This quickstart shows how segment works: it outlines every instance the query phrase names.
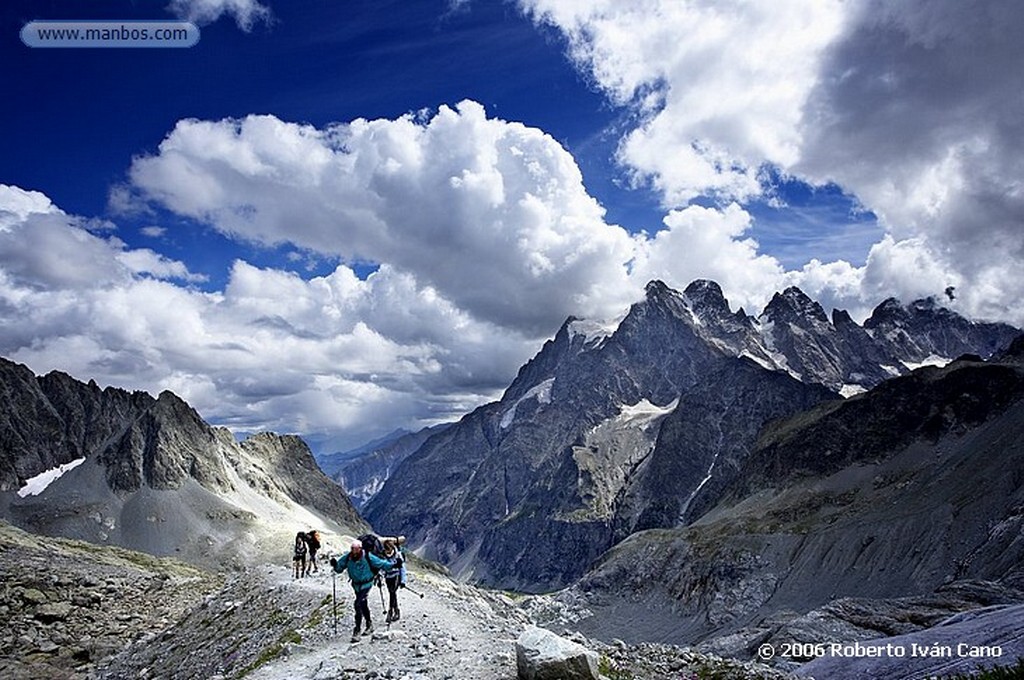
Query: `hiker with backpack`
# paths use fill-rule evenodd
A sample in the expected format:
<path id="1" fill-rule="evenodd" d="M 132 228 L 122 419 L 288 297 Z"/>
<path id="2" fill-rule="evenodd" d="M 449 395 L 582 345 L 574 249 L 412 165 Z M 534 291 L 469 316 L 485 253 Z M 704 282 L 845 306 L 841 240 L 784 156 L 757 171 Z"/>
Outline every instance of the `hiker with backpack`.
<path id="1" fill-rule="evenodd" d="M 393 566 L 385 569 L 383 573 L 389 596 L 389 605 L 386 620 L 387 625 L 400 619 L 400 612 L 397 593 L 399 587 L 405 585 L 406 577 L 404 562 L 404 556 L 398 545 L 398 538 L 388 538 L 383 541 L 383 558 L 395 561 Z"/>
<path id="2" fill-rule="evenodd" d="M 305 575 L 307 545 L 304 533 L 300 531 L 297 534 L 294 542 L 293 555 L 293 578 L 299 578 Z"/>
<path id="3" fill-rule="evenodd" d="M 358 642 L 360 634 L 369 635 L 373 633 L 373 628 L 368 600 L 377 572 L 394 566 L 395 562 L 378 556 L 369 549 L 365 549 L 362 541 L 357 539 L 351 543 L 350 551 L 339 559 L 334 557 L 330 559 L 331 566 L 336 573 L 348 572 L 355 595 L 355 625 L 351 641 Z M 362 623 L 365 618 L 366 627 L 362 630 Z"/>
<path id="4" fill-rule="evenodd" d="M 318 566 L 316 562 L 316 555 L 321 546 L 319 538 L 319 532 L 316 530 L 310 530 L 304 535 L 308 550 L 309 555 L 305 573 L 308 574 L 318 572 Z"/>

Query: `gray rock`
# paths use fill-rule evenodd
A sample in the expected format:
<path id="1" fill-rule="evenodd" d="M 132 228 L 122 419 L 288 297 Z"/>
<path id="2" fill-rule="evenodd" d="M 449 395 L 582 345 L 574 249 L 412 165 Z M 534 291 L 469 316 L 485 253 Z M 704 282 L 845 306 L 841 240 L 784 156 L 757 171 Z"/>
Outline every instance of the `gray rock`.
<path id="1" fill-rule="evenodd" d="M 22 592 L 21 597 L 27 604 L 42 604 L 46 602 L 47 598 L 45 594 L 39 590 L 34 588 L 27 588 Z"/>
<path id="2" fill-rule="evenodd" d="M 530 627 L 517 640 L 515 645 L 518 676 L 519 680 L 599 680 L 598 655 L 579 644 L 561 637 L 543 628 Z"/>
<path id="3" fill-rule="evenodd" d="M 38 606 L 34 613 L 34 618 L 42 622 L 47 624 L 65 620 L 69 615 L 71 611 L 71 605 L 67 603 L 51 603 Z"/>

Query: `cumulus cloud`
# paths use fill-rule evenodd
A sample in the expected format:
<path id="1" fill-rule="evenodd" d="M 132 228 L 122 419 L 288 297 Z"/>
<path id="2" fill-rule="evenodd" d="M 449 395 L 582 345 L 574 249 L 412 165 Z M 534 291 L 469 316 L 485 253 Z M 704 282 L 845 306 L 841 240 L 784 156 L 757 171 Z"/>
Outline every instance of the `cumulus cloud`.
<path id="1" fill-rule="evenodd" d="M 205 417 L 243 432 L 265 428 L 302 433 L 326 449 L 356 444 L 397 426 L 413 427 L 451 419 L 495 396 L 537 345 L 534 339 L 471 317 L 431 288 L 385 264 L 365 281 L 344 265 L 327 275 L 306 280 L 294 274 L 235 261 L 223 291 L 203 292 L 188 284 L 197 278 L 181 264 L 146 249 L 129 249 L 111 234 L 95 235 L 78 226 L 79 218 L 64 214 L 40 193 L 0 185 L 0 305 L 6 321 L 0 329 L 0 354 L 44 372 L 56 367 L 82 378 L 152 392 L 170 388 L 191 402 Z"/>
<path id="2" fill-rule="evenodd" d="M 622 138 L 618 158 L 639 180 L 651 183 L 669 208 L 680 208 L 697 196 L 711 196 L 724 205 L 763 193 L 757 172 L 767 163 L 815 185 L 833 181 L 878 215 L 889 234 L 872 248 L 866 267 L 855 268 L 821 253 L 800 271 L 788 272 L 786 277 L 846 306 L 862 305 L 881 291 L 904 296 L 939 293 L 954 281 L 977 292 L 963 303 L 962 311 L 1024 322 L 1024 309 L 1016 294 L 1024 282 L 1024 187 L 1024 105 L 1018 93 L 1024 90 L 1023 6 L 1014 3 L 908 2 L 718 2 L 651 0 L 633 3 L 520 0 L 521 7 L 537 21 L 557 27 L 568 39 L 569 55 L 616 104 L 633 107 L 639 123 Z M 720 235 L 730 236 L 728 219 Z"/>
<path id="3" fill-rule="evenodd" d="M 566 2 L 559 0 L 521 0 L 521 4 L 535 19 L 558 27 L 568 36 L 570 55 L 616 103 L 637 105 L 641 117 L 639 125 L 625 136 L 619 150 L 620 160 L 635 171 L 637 179 L 649 181 L 662 192 L 666 205 L 677 208 L 697 196 L 713 193 L 729 200 L 746 198 L 759 193 L 758 168 L 767 160 L 787 167 L 799 156 L 801 109 L 814 82 L 822 49 L 840 31 L 840 2 L 680 2 L 673 0 Z"/>
<path id="4" fill-rule="evenodd" d="M 158 278 L 173 278 L 192 281 L 199 280 L 183 263 L 166 258 L 149 250 L 128 250 L 117 237 L 101 238 L 85 227 L 99 226 L 101 232 L 110 232 L 109 222 L 82 219 L 68 216 L 41 193 L 0 184 L 0 269 L 8 280 L 23 286 L 45 289 L 69 289 L 85 286 L 108 286 L 127 280 L 134 274 L 146 274 Z"/>
<path id="5" fill-rule="evenodd" d="M 638 280 L 660 279 L 679 290 L 695 278 L 706 278 L 719 282 L 728 293 L 731 304 L 743 306 L 750 312 L 757 313 L 764 304 L 767 291 L 774 290 L 771 285 L 782 280 L 784 270 L 774 258 L 757 254 L 757 243 L 744 235 L 751 226 L 751 216 L 737 204 L 733 203 L 722 210 L 693 205 L 680 210 L 672 210 L 664 220 L 666 228 L 650 238 L 644 236 L 637 240 L 637 257 L 634 266 L 634 278 Z"/>
<path id="6" fill-rule="evenodd" d="M 217 21 L 221 16 L 228 15 L 234 18 L 238 27 L 245 31 L 250 31 L 257 23 L 270 21 L 271 15 L 270 9 L 256 0 L 172 0 L 166 9 L 182 19 L 201 25 L 205 25 Z"/>
<path id="7" fill-rule="evenodd" d="M 361 120 L 322 129 L 282 121 L 272 116 L 250 116 L 241 120 L 181 121 L 160 145 L 158 154 L 134 160 L 129 176 L 137 192 L 173 211 L 209 223 L 230 236 L 266 245 L 285 243 L 352 261 L 384 262 L 408 274 L 478 320 L 544 334 L 570 314 L 604 314 L 629 301 L 628 263 L 632 256 L 632 240 L 622 228 L 604 223 L 602 207 L 586 192 L 578 166 L 564 147 L 538 129 L 487 117 L 481 105 L 466 100 L 454 108 L 443 106 L 432 116 L 409 115 L 393 120 Z"/>

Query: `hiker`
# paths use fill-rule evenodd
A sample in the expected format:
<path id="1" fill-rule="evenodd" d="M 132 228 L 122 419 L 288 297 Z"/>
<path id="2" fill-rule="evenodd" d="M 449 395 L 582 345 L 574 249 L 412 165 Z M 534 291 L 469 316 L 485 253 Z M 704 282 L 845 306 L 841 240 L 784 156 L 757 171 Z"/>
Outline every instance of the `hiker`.
<path id="1" fill-rule="evenodd" d="M 400 612 L 397 593 L 399 587 L 405 585 L 405 577 L 404 556 L 398 546 L 397 538 L 386 538 L 383 543 L 383 558 L 394 561 L 394 566 L 383 569 L 384 576 L 389 596 L 389 606 L 386 618 L 387 625 L 400 619 Z"/>
<path id="2" fill-rule="evenodd" d="M 318 566 L 316 562 L 316 556 L 321 546 L 319 534 L 318 530 L 310 530 L 305 535 L 305 539 L 309 553 L 308 562 L 306 566 L 306 574 L 318 572 Z"/>
<path id="3" fill-rule="evenodd" d="M 304 576 L 306 567 L 306 559 L 307 545 L 304 533 L 300 531 L 296 535 L 294 544 L 293 561 L 293 578 L 299 578 Z"/>
<path id="4" fill-rule="evenodd" d="M 361 635 L 370 635 L 373 631 L 368 599 L 375 577 L 375 570 L 386 569 L 394 566 L 394 561 L 381 558 L 368 551 L 364 551 L 362 541 L 356 540 L 351 543 L 350 552 L 338 559 L 332 557 L 329 562 L 336 573 L 347 571 L 355 593 L 355 625 L 351 641 L 356 643 L 359 639 L 363 618 L 366 622 L 366 626 Z"/>

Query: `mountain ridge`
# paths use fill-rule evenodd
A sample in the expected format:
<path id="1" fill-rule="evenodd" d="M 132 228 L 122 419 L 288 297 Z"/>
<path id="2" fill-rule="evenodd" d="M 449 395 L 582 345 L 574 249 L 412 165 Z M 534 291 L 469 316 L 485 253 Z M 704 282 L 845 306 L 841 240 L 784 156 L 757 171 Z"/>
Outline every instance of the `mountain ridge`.
<path id="1" fill-rule="evenodd" d="M 934 300 L 902 306 L 899 315 L 888 301 L 867 329 L 838 309 L 829 318 L 819 304 L 793 286 L 775 295 L 758 318 L 731 310 L 717 283 L 697 279 L 681 293 L 656 280 L 647 284 L 645 299 L 634 304 L 620 321 L 598 322 L 569 317 L 533 358 L 524 364 L 499 401 L 479 407 L 442 434 L 430 438 L 396 470 L 365 509 L 370 522 L 401 527 L 426 557 L 441 560 L 463 577 L 497 587 L 540 591 L 562 587 L 581 575 L 596 557 L 635 527 L 673 526 L 672 512 L 653 511 L 657 502 L 643 493 L 643 473 L 658 445 L 658 433 L 688 393 L 698 405 L 699 390 L 740 379 L 741 372 L 762 372 L 752 383 L 775 384 L 768 376 L 785 374 L 816 393 L 809 401 L 793 401 L 809 408 L 813 402 L 863 392 L 930 359 L 936 351 L 950 352 L 943 360 L 969 352 L 980 354 L 1008 345 L 1018 332 L 1005 324 L 974 324 L 947 310 L 940 313 Z M 659 496 L 698 499 L 683 511 L 687 522 L 713 505 L 743 460 L 765 418 L 754 401 L 739 405 L 733 422 L 747 434 L 721 459 L 723 445 L 705 446 L 707 473 L 686 475 L 678 484 L 659 475 Z M 696 455 L 678 436 L 674 443 L 662 442 L 661 461 Z M 709 432 L 717 415 L 708 411 L 702 422 L 687 426 Z M 644 420 L 634 417 L 636 410 L 662 409 L 662 415 Z M 529 549 L 536 540 L 548 546 L 541 556 Z M 624 474 L 606 472 L 615 467 L 629 471 Z M 737 359 L 753 364 L 741 370 Z"/>
<path id="2" fill-rule="evenodd" d="M 239 443 L 228 430 L 209 426 L 192 407 L 168 390 L 156 396 L 82 382 L 57 371 L 38 378 L 26 367 L 0 358 L 0 393 L 7 403 L 0 421 L 0 517 L 31 531 L 142 550 L 157 555 L 172 555 L 210 566 L 243 562 L 255 554 L 288 556 L 295 530 L 317 527 L 329 535 L 356 534 L 368 528 L 342 489 L 321 473 L 307 445 L 298 436 L 259 433 Z M 65 472 L 29 492 L 29 480 L 56 470 Z"/>

